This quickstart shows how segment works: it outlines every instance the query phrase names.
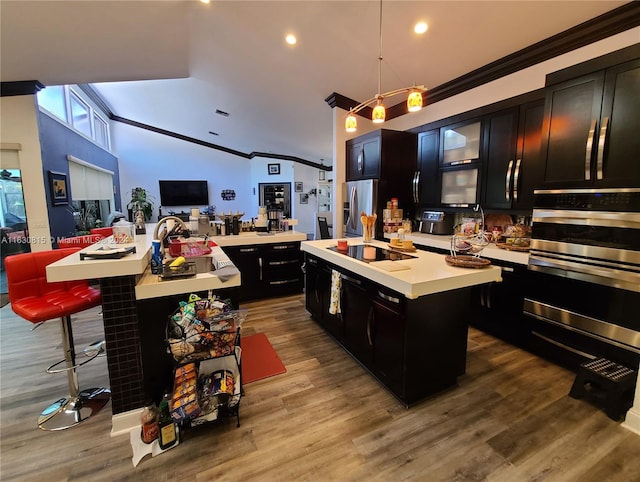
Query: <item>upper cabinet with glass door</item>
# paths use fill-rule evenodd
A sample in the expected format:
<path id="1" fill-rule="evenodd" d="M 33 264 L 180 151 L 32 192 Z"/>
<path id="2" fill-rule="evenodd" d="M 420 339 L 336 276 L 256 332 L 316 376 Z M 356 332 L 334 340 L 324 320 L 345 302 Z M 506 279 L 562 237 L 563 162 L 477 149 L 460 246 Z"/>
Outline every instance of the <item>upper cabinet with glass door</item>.
<path id="1" fill-rule="evenodd" d="M 446 127 L 441 129 L 441 150 L 440 161 L 442 166 L 452 166 L 464 164 L 469 164 L 480 160 L 481 131 L 481 123 L 480 120 L 471 123 L 467 122 Z"/>

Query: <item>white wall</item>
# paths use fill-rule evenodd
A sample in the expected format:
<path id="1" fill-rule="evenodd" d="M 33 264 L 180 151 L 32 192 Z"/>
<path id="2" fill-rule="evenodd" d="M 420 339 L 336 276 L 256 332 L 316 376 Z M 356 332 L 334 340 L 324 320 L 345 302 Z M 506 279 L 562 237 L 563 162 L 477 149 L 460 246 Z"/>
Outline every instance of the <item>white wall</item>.
<path id="1" fill-rule="evenodd" d="M 160 203 L 158 180 L 163 179 L 181 180 L 204 179 L 208 181 L 210 204 L 216 206 L 216 214 L 242 212 L 245 220 L 258 216 L 259 198 L 258 183 L 273 182 L 291 183 L 292 199 L 292 217 L 299 220 L 297 231 L 313 234 L 313 217 L 316 210 L 316 196 L 311 196 L 307 205 L 300 204 L 300 194 L 294 192 L 295 181 L 303 181 L 305 193 L 316 187 L 318 176 L 317 169 L 292 161 L 261 158 L 246 159 L 220 151 L 120 123 L 114 122 L 112 126 L 113 149 L 119 158 L 120 195 L 124 211 L 130 198 L 130 190 L 135 187 L 144 187 L 154 198 L 154 220 L 156 220 Z M 158 155 L 150 160 L 142 147 L 151 143 L 156 146 Z M 221 196 L 221 190 L 231 189 L 237 193 L 233 201 L 224 201 Z M 118 138 L 133 136 L 140 142 L 124 145 L 118 143 Z M 267 165 L 280 164 L 280 174 L 269 176 Z M 169 210 L 189 212 L 190 206 L 180 207 L 163 207 L 163 215 Z"/>
<path id="2" fill-rule="evenodd" d="M 45 181 L 42 166 L 41 151 L 37 121 L 37 109 L 35 96 L 31 95 L 0 97 L 0 139 L 1 143 L 21 144 L 18 154 L 22 180 L 26 212 L 32 251 L 40 251 L 47 250 L 52 248 L 45 189 Z"/>
<path id="3" fill-rule="evenodd" d="M 251 161 L 216 150 L 120 123 L 116 122 L 112 124 L 113 151 L 117 152 L 120 177 L 121 199 L 124 211 L 130 198 L 130 190 L 135 187 L 144 187 L 154 198 L 154 220 L 156 220 L 160 205 L 159 180 L 207 180 L 209 189 L 209 204 L 216 206 L 216 213 L 244 211 L 249 218 L 257 215 L 257 202 L 253 196 L 251 188 L 252 168 Z M 132 131 L 125 134 L 129 137 L 134 136 L 140 142 L 124 146 L 118 146 L 118 136 Z M 231 189 L 236 192 L 236 200 L 226 201 L 221 198 L 221 190 Z M 156 146 L 155 157 L 151 160 L 143 147 L 151 143 Z M 163 207 L 163 215 L 169 210 L 179 212 L 183 209 L 187 214 L 191 206 L 183 207 Z"/>

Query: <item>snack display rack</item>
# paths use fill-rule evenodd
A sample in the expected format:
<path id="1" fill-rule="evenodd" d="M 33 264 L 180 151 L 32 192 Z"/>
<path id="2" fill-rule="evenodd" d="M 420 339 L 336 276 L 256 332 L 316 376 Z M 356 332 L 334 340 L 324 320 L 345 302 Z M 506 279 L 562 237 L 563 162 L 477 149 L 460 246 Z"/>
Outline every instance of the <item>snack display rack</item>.
<path id="1" fill-rule="evenodd" d="M 235 416 L 240 427 L 239 408 L 242 395 L 240 331 L 248 310 L 231 310 L 231 304 L 216 297 L 202 299 L 192 295 L 187 302 L 180 303 L 180 307 L 168 318 L 166 343 L 174 362 L 174 383 L 170 407 L 173 420 L 180 426 L 181 430 L 217 420 L 223 416 Z"/>

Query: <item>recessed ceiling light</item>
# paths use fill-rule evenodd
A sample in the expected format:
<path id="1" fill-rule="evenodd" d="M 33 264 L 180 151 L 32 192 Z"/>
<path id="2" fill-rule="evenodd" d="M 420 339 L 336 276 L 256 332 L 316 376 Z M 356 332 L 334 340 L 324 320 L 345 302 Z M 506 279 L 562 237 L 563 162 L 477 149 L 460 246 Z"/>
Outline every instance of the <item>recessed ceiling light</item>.
<path id="1" fill-rule="evenodd" d="M 294 45 L 297 43 L 297 39 L 295 35 L 293 34 L 289 34 L 285 37 L 285 41 L 290 45 Z"/>
<path id="2" fill-rule="evenodd" d="M 414 32 L 418 34 L 422 34 L 426 32 L 428 29 L 428 25 L 424 22 L 418 22 L 414 27 Z"/>
<path id="3" fill-rule="evenodd" d="M 200 0 L 201 3 L 208 4 L 210 3 L 210 0 Z"/>

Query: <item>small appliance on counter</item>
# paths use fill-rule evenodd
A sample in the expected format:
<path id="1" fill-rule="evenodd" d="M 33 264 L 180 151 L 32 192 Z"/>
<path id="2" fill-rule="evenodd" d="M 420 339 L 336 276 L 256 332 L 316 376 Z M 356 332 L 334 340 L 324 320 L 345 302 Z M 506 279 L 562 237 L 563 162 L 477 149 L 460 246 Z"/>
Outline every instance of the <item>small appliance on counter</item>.
<path id="1" fill-rule="evenodd" d="M 283 210 L 267 210 L 268 224 L 268 232 L 279 232 L 283 230 Z"/>
<path id="2" fill-rule="evenodd" d="M 255 221 L 255 230 L 258 232 L 267 232 L 268 222 L 266 211 L 266 207 L 260 205 L 259 209 L 259 213 Z"/>
<path id="3" fill-rule="evenodd" d="M 446 213 L 439 211 L 434 211 L 424 210 L 418 220 L 419 222 L 419 231 L 423 233 L 437 235 L 452 235 L 454 230 L 454 215 L 451 213 Z"/>

